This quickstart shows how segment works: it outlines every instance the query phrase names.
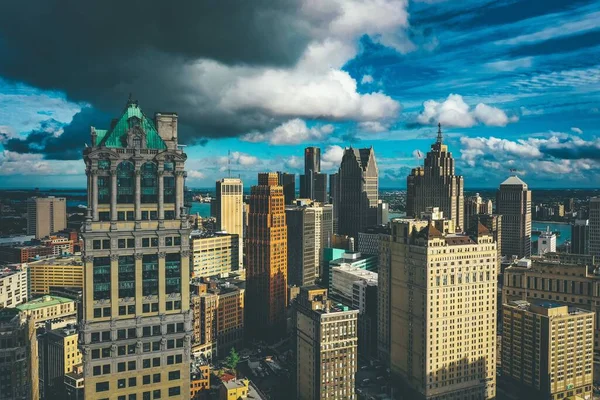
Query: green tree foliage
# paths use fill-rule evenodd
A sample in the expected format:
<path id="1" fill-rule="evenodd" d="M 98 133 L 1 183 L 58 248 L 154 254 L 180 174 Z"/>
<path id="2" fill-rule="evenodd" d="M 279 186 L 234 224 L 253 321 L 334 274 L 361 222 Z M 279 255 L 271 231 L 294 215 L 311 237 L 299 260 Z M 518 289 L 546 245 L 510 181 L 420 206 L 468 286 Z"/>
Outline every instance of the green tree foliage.
<path id="1" fill-rule="evenodd" d="M 240 358 L 240 357 L 236 351 L 235 348 L 232 348 L 229 354 L 225 360 L 225 365 L 230 369 L 235 372 L 238 362 L 239 364 Z"/>

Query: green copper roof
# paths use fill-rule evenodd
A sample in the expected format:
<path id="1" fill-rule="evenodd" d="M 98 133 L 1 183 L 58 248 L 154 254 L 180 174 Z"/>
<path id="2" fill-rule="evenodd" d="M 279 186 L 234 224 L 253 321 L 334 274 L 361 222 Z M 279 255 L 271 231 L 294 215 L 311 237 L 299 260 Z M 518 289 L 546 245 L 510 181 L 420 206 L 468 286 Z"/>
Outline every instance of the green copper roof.
<path id="1" fill-rule="evenodd" d="M 15 308 L 21 311 L 33 310 L 45 307 L 61 304 L 70 303 L 74 302 L 74 300 L 62 297 L 56 296 L 51 296 L 47 295 L 17 306 Z"/>
<path id="2" fill-rule="evenodd" d="M 107 132 L 107 130 L 105 130 L 95 129 L 95 130 L 97 137 L 97 142 L 95 143 L 100 143 L 103 139 L 105 136 Z"/>
<path id="3" fill-rule="evenodd" d="M 96 130 L 98 137 L 98 143 L 107 147 L 126 147 L 127 132 L 129 131 L 129 119 L 136 116 L 140 121 L 140 128 L 146 133 L 146 148 L 151 149 L 167 149 L 166 145 L 158 133 L 152 121 L 143 114 L 136 102 L 129 101 L 122 115 L 118 120 L 114 127 L 108 131 Z"/>

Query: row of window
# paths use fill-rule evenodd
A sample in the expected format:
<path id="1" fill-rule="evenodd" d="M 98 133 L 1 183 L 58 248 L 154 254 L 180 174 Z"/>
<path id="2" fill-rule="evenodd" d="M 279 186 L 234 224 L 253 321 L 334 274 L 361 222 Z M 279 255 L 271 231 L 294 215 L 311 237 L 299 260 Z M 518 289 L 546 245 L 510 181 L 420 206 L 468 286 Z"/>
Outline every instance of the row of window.
<path id="1" fill-rule="evenodd" d="M 133 211 L 117 211 L 117 220 L 122 222 L 125 221 L 136 221 L 135 216 Z M 159 220 L 157 211 L 141 211 L 141 221 L 155 220 Z M 98 213 L 99 221 L 107 222 L 111 220 L 110 217 L 110 212 L 106 211 L 102 211 Z M 164 210 L 164 220 L 175 220 L 175 211 L 171 210 Z"/>
<path id="2" fill-rule="evenodd" d="M 111 317 L 111 307 L 96 307 L 93 312 L 94 318 Z M 142 304 L 142 313 L 159 312 L 159 306 L 157 302 L 147 303 Z M 127 306 L 119 306 L 119 316 L 128 315 L 136 315 L 135 305 L 129 305 Z M 181 310 L 181 301 L 178 300 L 174 301 L 169 301 L 165 302 L 166 311 Z"/>
<path id="3" fill-rule="evenodd" d="M 97 165 L 99 170 L 106 171 L 110 170 L 111 165 L 111 161 L 106 159 L 102 159 L 97 161 Z M 173 171 L 175 168 L 175 164 L 172 160 L 163 162 L 163 167 L 165 171 Z M 134 164 L 128 161 L 123 161 L 118 164 L 117 169 L 124 168 L 129 169 L 130 166 L 125 164 L 133 165 Z M 152 164 L 154 163 L 148 162 L 145 164 Z"/>
<path id="4" fill-rule="evenodd" d="M 100 392 L 109 391 L 110 387 L 109 382 L 100 382 L 96 384 L 96 392 Z M 179 396 L 181 394 L 181 390 L 179 386 L 168 388 L 168 396 L 171 397 Z M 128 395 L 122 395 L 118 396 L 118 400 L 138 400 L 137 395 L 135 394 L 130 394 Z M 152 391 L 152 399 L 161 399 L 161 390 L 157 389 Z M 150 391 L 142 393 L 142 400 L 150 400 L 151 398 L 150 396 L 151 392 Z M 107 399 L 101 399 L 104 400 L 109 400 Z"/>
<path id="5" fill-rule="evenodd" d="M 111 243 L 110 239 L 101 239 L 93 240 L 92 244 L 93 250 L 106 250 L 111 249 Z M 136 246 L 134 238 L 124 238 L 117 241 L 119 249 L 130 248 L 135 248 Z M 142 238 L 142 247 L 158 247 L 159 243 L 159 237 L 153 237 L 151 238 Z M 169 247 L 174 246 L 181 246 L 181 236 L 175 236 L 173 237 L 165 237 L 165 246 Z"/>

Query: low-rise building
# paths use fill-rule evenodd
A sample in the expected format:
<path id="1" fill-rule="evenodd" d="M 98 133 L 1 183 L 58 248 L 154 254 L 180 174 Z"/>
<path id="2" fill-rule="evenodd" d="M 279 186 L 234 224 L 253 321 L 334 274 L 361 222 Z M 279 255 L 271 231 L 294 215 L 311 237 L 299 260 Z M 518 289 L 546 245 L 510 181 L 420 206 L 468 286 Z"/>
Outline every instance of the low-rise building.
<path id="1" fill-rule="evenodd" d="M 328 265 L 324 265 L 324 269 L 323 274 L 328 277 L 324 280 L 331 284 L 331 274 L 332 268 L 343 264 L 362 269 L 370 271 L 377 272 L 378 262 L 378 255 L 363 255 L 361 252 L 344 252 L 341 257 L 331 260 Z"/>
<path id="2" fill-rule="evenodd" d="M 21 311 L 27 316 L 32 318 L 38 326 L 42 325 L 48 320 L 66 317 L 76 314 L 76 308 L 74 300 L 62 297 L 46 295 L 44 296 L 20 305 L 16 307 L 19 311 Z"/>
<path id="3" fill-rule="evenodd" d="M 209 359 L 227 354 L 232 347 L 241 347 L 244 340 L 244 299 L 245 293 L 244 282 L 233 278 L 226 280 L 219 280 L 197 281 L 192 282 L 191 308 L 194 315 L 193 321 L 193 349 L 195 354 L 199 354 Z"/>
<path id="4" fill-rule="evenodd" d="M 237 379 L 239 378 L 227 379 L 222 378 L 221 382 L 219 396 L 219 400 L 237 400 L 241 399 L 264 400 L 266 399 L 253 384 L 249 379 Z"/>
<path id="5" fill-rule="evenodd" d="M 72 372 L 67 373 L 64 378 L 64 382 L 66 395 L 66 400 L 84 400 L 84 385 L 83 368 L 83 364 L 79 364 L 74 366 Z"/>
<path id="6" fill-rule="evenodd" d="M 502 370 L 502 375 L 519 386 L 519 392 L 522 398 L 557 399 L 574 398 L 591 399 L 593 386 L 593 353 L 594 313 L 580 308 L 570 307 L 553 301 L 539 301 L 532 303 L 516 301 L 503 305 Z"/>
<path id="7" fill-rule="evenodd" d="M 0 271 L 0 308 L 10 307 L 14 307 L 20 304 L 27 302 L 28 298 L 27 275 L 27 270 L 19 268 L 6 268 Z"/>
<path id="8" fill-rule="evenodd" d="M 226 276 L 231 272 L 239 269 L 241 253 L 240 252 L 240 241 L 238 235 L 221 232 L 215 232 L 193 231 L 190 242 L 191 248 L 191 252 L 192 276 L 198 278 L 218 276 Z"/>
<path id="9" fill-rule="evenodd" d="M 83 264 L 80 257 L 75 257 L 68 257 L 52 258 L 28 263 L 27 265 L 29 276 L 31 296 L 50 294 L 50 287 L 73 288 L 83 289 Z"/>
<path id="10" fill-rule="evenodd" d="M 378 274 L 376 272 L 370 271 L 347 264 L 343 264 L 338 266 L 333 267 L 331 273 L 330 297 L 334 297 L 348 306 L 353 306 L 353 284 L 357 281 L 372 281 L 376 286 L 378 278 Z"/>
<path id="11" fill-rule="evenodd" d="M 199 400 L 203 398 L 210 388 L 210 366 L 205 360 L 200 358 L 196 358 L 191 362 L 190 381 L 190 399 L 195 400 Z"/>

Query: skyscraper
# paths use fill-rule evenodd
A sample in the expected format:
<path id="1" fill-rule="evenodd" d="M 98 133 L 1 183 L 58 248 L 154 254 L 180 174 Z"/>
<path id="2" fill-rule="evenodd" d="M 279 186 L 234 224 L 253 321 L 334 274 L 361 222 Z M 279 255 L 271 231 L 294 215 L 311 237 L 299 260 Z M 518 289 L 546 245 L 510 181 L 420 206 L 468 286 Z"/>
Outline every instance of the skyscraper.
<path id="1" fill-rule="evenodd" d="M 296 197 L 296 189 L 295 185 L 296 181 L 295 178 L 295 174 L 291 174 L 283 172 L 278 172 L 279 185 L 283 187 L 284 196 L 286 205 L 292 204 Z"/>
<path id="2" fill-rule="evenodd" d="M 332 214 L 332 206 L 328 204 L 323 204 L 310 201 L 297 200 L 295 205 L 286 206 L 286 218 L 288 229 L 288 284 L 300 286 L 313 285 L 318 277 L 323 250 L 332 234 L 333 227 Z"/>
<path id="3" fill-rule="evenodd" d="M 350 310 L 346 307 L 333 304 L 327 297 L 327 289 L 312 286 L 301 288 L 295 303 L 296 322 L 295 320 L 296 333 L 295 338 L 297 359 L 296 363 L 297 395 L 297 400 L 338 399 L 356 399 L 355 388 L 355 375 L 357 368 L 357 324 L 358 310 Z"/>
<path id="4" fill-rule="evenodd" d="M 463 231 L 468 231 L 471 227 L 476 229 L 479 215 L 488 215 L 492 213 L 492 204 L 491 200 L 484 201 L 480 195 L 477 192 L 476 195 L 469 197 L 465 199 L 464 208 L 464 224 Z"/>
<path id="5" fill-rule="evenodd" d="M 436 142 L 431 147 L 431 151 L 428 152 L 424 161 L 424 167 L 414 168 L 407 178 L 407 191 L 406 210 L 407 216 L 418 217 L 430 207 L 439 207 L 447 219 L 453 220 L 457 230 L 466 231 L 467 227 L 464 224 L 464 197 L 463 192 L 464 184 L 463 177 L 455 174 L 455 162 L 450 152 L 447 145 L 443 144 L 441 125 L 438 125 L 438 134 Z"/>
<path id="6" fill-rule="evenodd" d="M 502 368 L 503 374 L 511 384 L 515 384 L 520 398 L 543 399 L 592 398 L 593 376 L 594 312 L 551 301 L 538 300 L 532 304 L 521 300 L 503 304 Z"/>
<path id="7" fill-rule="evenodd" d="M 577 219 L 572 223 L 571 228 L 571 245 L 570 252 L 576 254 L 589 254 L 589 220 L 585 219 Z"/>
<path id="8" fill-rule="evenodd" d="M 600 256 L 600 197 L 592 197 L 589 202 L 589 254 L 596 256 Z"/>
<path id="9" fill-rule="evenodd" d="M 259 173 L 258 178 L 258 185 L 252 187 L 249 202 L 248 227 L 246 241 L 247 264 L 246 269 L 247 284 L 246 289 L 246 326 L 249 337 L 253 339 L 262 339 L 270 341 L 278 339 L 285 333 L 286 325 L 287 290 L 287 230 L 283 189 L 278 183 L 278 177 L 276 173 Z"/>
<path id="10" fill-rule="evenodd" d="M 151 395 L 155 398 L 179 397 L 189 393 L 190 384 L 191 316 L 189 309 L 189 228 L 183 198 L 186 154 L 177 146 L 177 115 L 157 113 L 153 121 L 143 114 L 137 103 L 130 100 L 121 115 L 108 130 L 91 128 L 91 147 L 86 148 L 83 155 L 88 181 L 89 211 L 82 228 L 84 272 L 84 306 L 80 335 L 83 356 L 86 400 L 104 399 L 114 394 L 140 399 Z M 143 384 L 151 375 L 153 380 L 152 388 Z"/>
<path id="11" fill-rule="evenodd" d="M 243 183 L 241 179 L 235 178 L 224 178 L 216 182 L 216 192 L 215 211 L 210 213 L 216 218 L 217 222 L 216 229 L 219 231 L 225 231 L 228 233 L 238 235 L 239 244 L 238 248 L 239 254 L 239 268 L 243 268 Z"/>
<path id="12" fill-rule="evenodd" d="M 43 198 L 37 197 L 32 198 L 27 201 L 27 235 L 35 235 L 35 239 L 40 239 L 65 229 L 67 225 L 66 198 L 58 198 L 52 196 Z"/>
<path id="13" fill-rule="evenodd" d="M 496 248 L 492 237 L 486 228 L 480 225 L 477 235 L 470 237 L 464 234 L 444 233 L 445 228 L 453 225 L 442 219 L 428 221 L 407 219 L 392 221 L 391 260 L 391 286 L 390 312 L 391 346 L 390 355 L 392 375 L 398 377 L 404 385 L 402 394 L 411 399 L 494 399 L 496 390 L 496 303 L 497 277 Z"/>
<path id="14" fill-rule="evenodd" d="M 502 183 L 497 193 L 496 210 L 497 214 L 502 215 L 502 250 L 503 255 L 510 257 L 514 255 L 519 258 L 531 256 L 531 193 L 526 183 L 516 176 L 511 176 Z"/>
<path id="15" fill-rule="evenodd" d="M 338 234 L 338 229 L 339 199 L 339 181 L 338 177 L 339 177 L 338 173 L 334 173 L 329 175 L 329 202 L 333 207 L 333 233 Z"/>
<path id="16" fill-rule="evenodd" d="M 341 163 L 338 174 L 339 192 L 338 233 L 357 238 L 358 232 L 367 227 L 377 224 L 378 194 L 378 169 L 373 148 L 362 149 L 346 148 Z"/>
<path id="17" fill-rule="evenodd" d="M 322 203 L 326 203 L 328 199 L 327 192 L 327 174 L 322 174 L 320 168 L 320 148 L 316 147 L 307 147 L 304 154 L 305 162 L 305 174 L 300 176 L 300 197 L 305 198 L 312 199 Z"/>

